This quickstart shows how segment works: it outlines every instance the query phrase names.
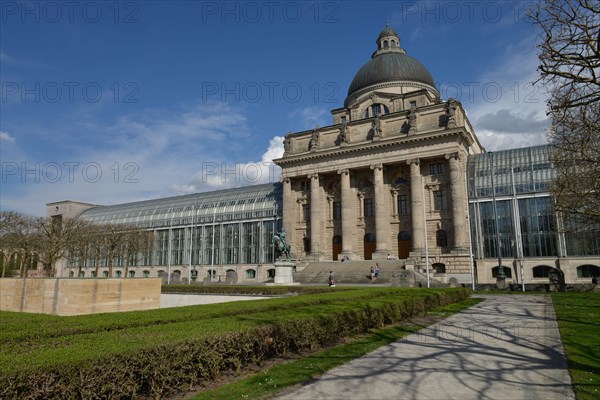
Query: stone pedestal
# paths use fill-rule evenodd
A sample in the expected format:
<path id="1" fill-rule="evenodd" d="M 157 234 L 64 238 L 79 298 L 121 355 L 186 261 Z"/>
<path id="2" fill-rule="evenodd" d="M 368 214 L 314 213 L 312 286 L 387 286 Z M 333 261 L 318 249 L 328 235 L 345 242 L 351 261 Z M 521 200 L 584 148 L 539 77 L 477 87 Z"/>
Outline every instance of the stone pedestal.
<path id="1" fill-rule="evenodd" d="M 274 285 L 289 286 L 295 285 L 299 285 L 301 283 L 293 283 L 293 269 L 294 265 L 292 262 L 284 261 L 276 261 L 274 265 L 275 265 L 275 275 L 273 283 L 267 283 L 268 286 Z"/>
<path id="2" fill-rule="evenodd" d="M 503 290 L 507 288 L 508 286 L 506 282 L 506 279 L 501 278 L 497 278 L 496 284 L 497 288 L 498 289 Z"/>

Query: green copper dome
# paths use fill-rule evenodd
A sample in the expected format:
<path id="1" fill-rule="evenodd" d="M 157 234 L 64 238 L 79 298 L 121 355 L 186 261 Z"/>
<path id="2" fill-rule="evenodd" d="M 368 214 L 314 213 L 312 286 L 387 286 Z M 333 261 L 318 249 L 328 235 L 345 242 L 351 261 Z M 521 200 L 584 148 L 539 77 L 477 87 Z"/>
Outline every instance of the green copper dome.
<path id="1" fill-rule="evenodd" d="M 419 61 L 412 57 L 401 53 L 391 52 L 378 55 L 359 69 L 351 83 L 348 92 L 348 96 L 362 89 L 372 85 L 385 82 L 400 81 L 410 81 L 423 83 L 435 87 L 434 80 L 429 72 Z"/>
<path id="2" fill-rule="evenodd" d="M 361 67 L 354 77 L 348 89 L 348 97 L 346 101 L 354 94 L 362 90 L 371 86 L 388 82 L 413 82 L 427 85 L 435 89 L 434 81 L 428 70 L 416 59 L 406 54 L 405 50 L 399 47 L 400 40 L 396 32 L 388 26 L 379 34 L 377 40 L 378 48 L 373 54 L 371 60 Z"/>

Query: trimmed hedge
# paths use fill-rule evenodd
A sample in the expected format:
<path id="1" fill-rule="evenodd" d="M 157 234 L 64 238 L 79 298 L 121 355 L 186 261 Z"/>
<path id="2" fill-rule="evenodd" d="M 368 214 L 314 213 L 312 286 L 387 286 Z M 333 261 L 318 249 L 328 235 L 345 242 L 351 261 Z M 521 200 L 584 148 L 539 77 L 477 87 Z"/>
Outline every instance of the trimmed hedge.
<path id="1" fill-rule="evenodd" d="M 323 302 L 297 308 L 283 308 L 273 315 L 262 312 L 249 313 L 245 310 L 236 316 L 217 318 L 213 321 L 218 325 L 218 321 L 239 322 L 239 329 L 232 329 L 230 323 L 224 331 L 216 329 L 206 336 L 196 325 L 201 321 L 179 322 L 174 336 L 167 334 L 168 325 L 160 327 L 162 333 L 153 338 L 147 346 L 142 346 L 79 361 L 67 361 L 48 366 L 21 365 L 14 371 L 0 375 L 0 397 L 12 399 L 54 399 L 73 398 L 102 399 L 107 398 L 124 399 L 150 396 L 156 399 L 193 388 L 213 379 L 225 371 L 239 371 L 250 364 L 259 364 L 270 358 L 305 349 L 312 349 L 373 328 L 395 323 L 433 308 L 462 300 L 470 296 L 470 291 L 465 289 L 423 290 L 407 290 L 389 289 L 379 296 L 358 298 L 351 302 L 339 301 Z M 186 335 L 186 328 L 192 328 L 196 333 Z M 111 335 L 110 332 L 99 332 L 94 335 Z M 113 333 L 127 334 L 128 330 Z M 153 333 L 153 327 L 148 327 L 148 332 Z M 173 339 L 180 334 L 182 339 Z M 372 291 L 362 289 L 355 292 Z"/>
<path id="2" fill-rule="evenodd" d="M 221 285 L 193 285 L 171 284 L 163 284 L 161 287 L 161 293 L 190 293 L 234 295 L 253 295 L 276 296 L 288 294 L 313 294 L 337 291 L 341 291 L 354 290 L 350 287 L 342 288 L 331 288 L 327 286 L 243 286 Z"/>

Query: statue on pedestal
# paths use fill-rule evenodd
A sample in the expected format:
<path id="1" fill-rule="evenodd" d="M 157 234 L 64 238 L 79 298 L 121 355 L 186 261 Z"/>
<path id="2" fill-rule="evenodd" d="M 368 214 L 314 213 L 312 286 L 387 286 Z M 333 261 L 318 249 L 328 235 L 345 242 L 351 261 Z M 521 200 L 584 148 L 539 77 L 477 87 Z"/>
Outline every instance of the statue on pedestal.
<path id="1" fill-rule="evenodd" d="M 283 229 L 281 232 L 277 232 L 273 235 L 272 242 L 274 246 L 277 260 L 278 259 L 285 255 L 286 262 L 291 260 L 291 247 L 286 241 L 286 233 Z"/>

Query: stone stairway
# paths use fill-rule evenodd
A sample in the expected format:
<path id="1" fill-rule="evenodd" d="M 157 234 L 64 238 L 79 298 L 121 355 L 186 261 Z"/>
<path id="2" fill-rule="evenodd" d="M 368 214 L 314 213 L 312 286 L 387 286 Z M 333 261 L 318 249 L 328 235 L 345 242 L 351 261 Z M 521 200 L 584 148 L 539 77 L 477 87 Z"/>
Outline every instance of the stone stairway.
<path id="1" fill-rule="evenodd" d="M 348 261 L 342 262 L 338 261 L 306 262 L 299 261 L 296 265 L 297 269 L 293 276 L 294 282 L 306 284 L 327 284 L 329 273 L 333 271 L 334 279 L 337 283 L 344 284 L 370 284 L 370 267 L 375 265 L 377 261 L 381 269 L 381 276 L 375 282 L 375 284 L 397 284 L 400 286 L 419 286 L 426 287 L 426 276 L 415 271 L 408 271 L 404 270 L 405 260 L 386 260 L 376 261 L 368 260 L 364 261 Z M 431 276 L 430 283 L 430 287 L 439 287 L 448 286 L 440 282 L 436 281 Z"/>

